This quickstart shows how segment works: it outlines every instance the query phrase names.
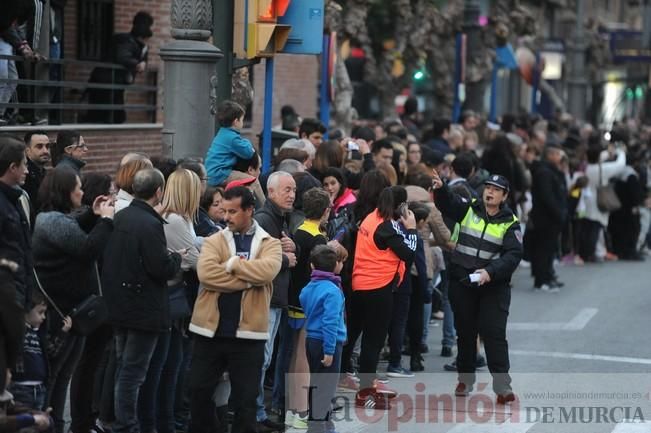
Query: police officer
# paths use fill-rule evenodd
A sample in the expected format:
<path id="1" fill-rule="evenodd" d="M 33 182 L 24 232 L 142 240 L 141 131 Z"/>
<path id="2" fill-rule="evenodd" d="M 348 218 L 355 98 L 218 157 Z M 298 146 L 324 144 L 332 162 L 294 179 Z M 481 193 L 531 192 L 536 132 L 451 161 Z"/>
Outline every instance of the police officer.
<path id="1" fill-rule="evenodd" d="M 452 219 L 460 224 L 458 240 L 451 257 L 449 297 L 454 314 L 454 320 L 458 338 L 458 353 L 457 362 L 459 382 L 455 390 L 455 396 L 465 397 L 472 391 L 475 380 L 476 345 L 477 335 L 481 336 L 484 342 L 488 367 L 493 377 L 493 389 L 497 396 L 497 404 L 507 404 L 515 399 L 511 386 L 506 328 L 510 299 L 510 280 L 522 257 L 522 236 L 517 218 L 505 203 L 509 192 L 509 181 L 502 176 L 492 175 L 485 180 L 482 201 L 464 199 L 450 190 L 434 171 L 433 186 L 436 191 L 436 205 L 443 215 Z"/>

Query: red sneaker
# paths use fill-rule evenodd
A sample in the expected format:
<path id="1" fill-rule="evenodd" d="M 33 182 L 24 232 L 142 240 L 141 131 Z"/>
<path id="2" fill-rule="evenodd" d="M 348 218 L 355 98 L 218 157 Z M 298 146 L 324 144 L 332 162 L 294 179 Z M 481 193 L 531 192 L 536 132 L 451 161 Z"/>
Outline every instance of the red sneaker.
<path id="1" fill-rule="evenodd" d="M 385 395 L 387 398 L 392 399 L 397 397 L 397 391 L 394 390 L 388 387 L 384 384 L 376 381 L 374 384 L 374 391 L 379 394 Z"/>
<path id="2" fill-rule="evenodd" d="M 501 405 L 505 405 L 510 403 L 516 400 L 516 395 L 512 392 L 508 392 L 504 394 L 498 394 L 497 397 L 497 404 Z"/>
<path id="3" fill-rule="evenodd" d="M 337 390 L 344 393 L 349 392 L 355 392 L 359 391 L 359 382 L 355 381 L 353 377 L 346 374 L 342 376 L 338 384 Z"/>
<path id="4" fill-rule="evenodd" d="M 377 393 L 374 389 L 370 388 L 363 390 L 359 391 L 356 395 L 355 403 L 356 407 L 368 409 L 385 410 L 390 410 L 391 408 L 390 399 L 384 394 Z"/>
<path id="5" fill-rule="evenodd" d="M 467 397 L 473 389 L 473 387 L 472 386 L 468 386 L 464 383 L 459 382 L 457 385 L 454 392 L 455 396 L 460 397 Z"/>

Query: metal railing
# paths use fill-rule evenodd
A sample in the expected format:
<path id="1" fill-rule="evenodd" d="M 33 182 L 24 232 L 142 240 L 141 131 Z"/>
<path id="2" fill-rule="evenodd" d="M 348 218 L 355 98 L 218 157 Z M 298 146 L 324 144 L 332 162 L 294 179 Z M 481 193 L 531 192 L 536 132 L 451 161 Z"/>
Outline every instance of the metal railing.
<path id="1" fill-rule="evenodd" d="M 12 60 L 18 64 L 22 64 L 25 78 L 11 79 L 0 79 L 0 86 L 4 83 L 16 84 L 18 90 L 9 102 L 0 102 L 0 108 L 12 109 L 16 112 L 28 111 L 46 112 L 49 124 L 76 123 L 123 123 L 119 121 L 119 112 L 147 112 L 148 122 L 156 123 L 157 101 L 157 71 L 146 71 L 145 76 L 145 84 L 129 84 L 117 82 L 117 78 L 126 71 L 125 67 L 117 64 L 69 59 L 48 59 L 36 61 L 26 59 L 20 56 L 0 55 L 0 60 Z M 128 92 L 144 94 L 144 103 L 127 103 L 123 95 Z M 91 95 L 101 93 L 104 100 L 100 103 L 89 102 Z M 101 71 L 104 77 L 102 81 L 91 81 L 91 77 L 95 71 Z M 72 68 L 76 69 L 74 76 L 83 76 L 85 80 L 65 80 L 66 76 L 73 75 Z M 99 122 L 88 120 L 94 118 L 104 118 Z M 44 74 L 48 79 L 35 79 Z M 120 99 L 126 102 L 120 104 Z"/>

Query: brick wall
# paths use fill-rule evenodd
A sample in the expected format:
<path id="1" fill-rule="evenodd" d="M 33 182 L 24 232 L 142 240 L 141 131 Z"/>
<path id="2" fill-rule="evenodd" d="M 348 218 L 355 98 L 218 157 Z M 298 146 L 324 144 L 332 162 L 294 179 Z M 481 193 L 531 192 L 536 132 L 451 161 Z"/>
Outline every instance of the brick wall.
<path id="1" fill-rule="evenodd" d="M 115 0 L 114 9 L 114 33 L 130 32 L 133 16 L 140 11 L 146 11 L 154 17 L 153 36 L 149 41 L 148 70 L 158 75 L 157 84 L 162 82 L 162 62 L 159 55 L 160 47 L 172 39 L 170 33 L 170 14 L 171 0 Z M 84 0 L 74 0 L 67 3 L 64 12 L 64 57 L 71 59 L 77 59 L 77 30 L 78 26 L 77 10 L 78 2 Z M 81 66 L 66 66 L 65 73 L 66 80 L 75 81 L 87 81 L 92 68 Z M 148 103 L 144 93 L 127 91 L 125 95 L 126 103 L 137 104 Z M 127 123 L 148 122 L 150 113 L 140 112 L 127 112 Z M 66 95 L 66 101 L 77 101 L 81 95 L 77 92 L 68 91 Z M 145 84 L 145 77 L 140 73 L 136 79 L 136 84 Z M 160 108 L 162 102 L 162 91 L 159 87 L 157 101 Z M 71 113 L 67 113 L 66 122 L 77 122 Z M 162 122 L 162 111 L 158 109 L 157 120 Z"/>
<path id="2" fill-rule="evenodd" d="M 114 174 L 122 156 L 129 152 L 141 152 L 151 156 L 160 156 L 162 150 L 161 129 L 135 129 L 131 130 L 117 130 L 113 131 L 109 130 L 83 131 L 82 134 L 89 147 L 87 170 L 115 175 Z"/>
<path id="3" fill-rule="evenodd" d="M 293 105 L 301 117 L 315 117 L 318 110 L 318 93 L 319 65 L 318 56 L 312 55 L 294 55 L 280 54 L 275 57 L 274 75 L 273 116 L 272 125 L 280 124 L 280 108 L 287 104 Z M 255 93 L 253 107 L 252 130 L 254 134 L 258 134 L 262 129 L 263 120 L 264 92 L 264 76 L 265 68 L 264 60 L 259 64 L 254 66 L 253 76 Z"/>

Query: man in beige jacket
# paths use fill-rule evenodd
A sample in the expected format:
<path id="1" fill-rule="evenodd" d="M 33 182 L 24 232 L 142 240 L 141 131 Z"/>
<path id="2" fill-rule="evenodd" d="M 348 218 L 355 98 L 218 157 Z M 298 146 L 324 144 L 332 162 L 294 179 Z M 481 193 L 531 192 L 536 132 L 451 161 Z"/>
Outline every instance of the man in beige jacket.
<path id="1" fill-rule="evenodd" d="M 201 289 L 195 304 L 189 330 L 195 334 L 193 357 L 190 377 L 191 399 L 191 433 L 211 433 L 222 430 L 218 424 L 225 421 L 216 419 L 214 405 L 211 398 L 216 385 L 224 372 L 228 371 L 232 387 L 231 401 L 235 412 L 232 433 L 256 432 L 256 401 L 264 357 L 265 342 L 269 338 L 268 319 L 273 280 L 280 270 L 282 262 L 281 242 L 265 232 L 253 219 L 255 203 L 252 192 L 244 187 L 235 187 L 225 192 L 223 204 L 228 228 L 206 239 L 203 245 L 197 268 Z"/>

